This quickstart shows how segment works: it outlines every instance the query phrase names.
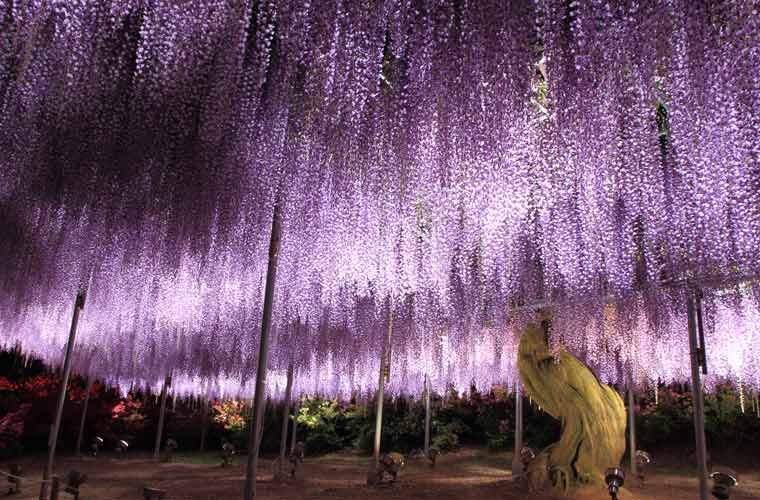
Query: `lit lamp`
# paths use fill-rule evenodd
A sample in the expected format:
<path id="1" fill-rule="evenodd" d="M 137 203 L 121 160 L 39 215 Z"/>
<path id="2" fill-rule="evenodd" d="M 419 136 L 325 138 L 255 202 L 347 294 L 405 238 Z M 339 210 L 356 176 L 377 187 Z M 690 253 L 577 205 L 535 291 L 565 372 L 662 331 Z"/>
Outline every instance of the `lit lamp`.
<path id="1" fill-rule="evenodd" d="M 97 456 L 100 449 L 104 442 L 103 438 L 99 437 L 100 436 L 95 436 L 91 445 L 91 447 L 92 455 L 96 457 Z"/>
<path id="2" fill-rule="evenodd" d="M 608 468 L 605 474 L 605 481 L 608 487 L 609 494 L 612 500 L 617 500 L 617 495 L 620 488 L 624 485 L 625 475 L 624 471 L 618 467 Z"/>
<path id="3" fill-rule="evenodd" d="M 228 441 L 225 441 L 223 445 L 221 454 L 222 462 L 221 466 L 225 467 L 231 464 L 232 459 L 236 452 L 234 445 Z"/>
<path id="4" fill-rule="evenodd" d="M 523 471 L 527 471 L 528 466 L 536 457 L 535 451 L 529 447 L 523 447 L 520 452 L 520 460 L 523 467 Z"/>
<path id="5" fill-rule="evenodd" d="M 641 450 L 637 450 L 635 454 L 635 459 L 637 467 L 637 473 L 639 480 L 643 483 L 645 479 L 645 474 L 646 470 L 651 462 L 652 462 L 650 454 L 648 452 Z"/>
<path id="6" fill-rule="evenodd" d="M 720 500 L 728 500 L 730 497 L 730 489 L 738 485 L 738 476 L 733 470 L 725 470 L 723 471 L 716 471 L 710 474 L 710 478 L 713 482 L 713 487 L 711 492 L 714 497 Z"/>
<path id="7" fill-rule="evenodd" d="M 117 442 L 116 451 L 119 459 L 124 458 L 124 456 L 129 447 L 129 443 L 124 440 L 120 440 Z"/>

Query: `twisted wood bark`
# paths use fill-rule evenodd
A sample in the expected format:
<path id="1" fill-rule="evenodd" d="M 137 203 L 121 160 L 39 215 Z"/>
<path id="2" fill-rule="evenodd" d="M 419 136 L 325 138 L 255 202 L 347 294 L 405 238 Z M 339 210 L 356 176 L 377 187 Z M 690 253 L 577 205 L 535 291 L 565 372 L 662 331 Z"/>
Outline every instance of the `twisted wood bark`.
<path id="1" fill-rule="evenodd" d="M 529 475 L 537 476 L 546 475 L 543 471 L 530 471 L 531 467 L 548 467 L 548 478 L 556 489 L 566 492 L 579 486 L 603 482 L 603 475 L 606 468 L 619 465 L 625 450 L 626 413 L 622 399 L 617 392 L 607 385 L 601 383 L 589 368 L 571 354 L 563 350 L 557 359 L 549 350 L 545 328 L 540 323 L 536 322 L 528 325 L 521 339 L 518 354 L 520 377 L 526 391 L 542 409 L 561 422 L 562 430 L 560 441 L 547 447 L 528 468 Z"/>

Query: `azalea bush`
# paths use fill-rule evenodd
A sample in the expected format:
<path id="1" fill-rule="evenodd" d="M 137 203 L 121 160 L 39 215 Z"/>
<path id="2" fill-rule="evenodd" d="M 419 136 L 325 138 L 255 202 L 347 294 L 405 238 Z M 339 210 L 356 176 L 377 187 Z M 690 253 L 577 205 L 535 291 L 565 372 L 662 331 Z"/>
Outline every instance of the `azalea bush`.
<path id="1" fill-rule="evenodd" d="M 45 371 L 34 361 L 19 361 L 0 352 L 0 361 L 8 357 L 8 363 L 0 368 L 0 457 L 9 457 L 21 451 L 45 450 L 61 382 L 55 373 Z M 450 388 L 442 395 L 434 394 L 431 399 L 431 443 L 445 453 L 465 445 L 486 446 L 492 451 L 511 450 L 514 445 L 514 396 L 501 386 L 482 392 L 474 386 L 462 394 Z M 376 408 L 375 398 L 345 401 L 315 397 L 299 400 L 296 415 L 299 441 L 304 441 L 308 455 L 316 455 L 346 448 L 357 448 L 369 454 L 374 447 Z M 95 434 L 106 439 L 105 450 L 112 450 L 118 439 L 127 439 L 134 449 L 153 449 L 161 399 L 155 394 L 131 391 L 125 395 L 96 381 L 91 389 L 86 421 L 85 448 Z M 250 433 L 250 405 L 248 401 L 212 401 L 205 420 L 198 401 L 174 400 L 168 397 L 164 437 L 176 439 L 182 450 L 198 450 L 203 423 L 207 424 L 206 449 L 218 449 L 224 440 L 232 441 L 240 451 L 248 448 Z M 653 451 L 669 446 L 681 449 L 693 449 L 694 434 L 691 392 L 688 385 L 659 386 L 656 400 L 653 389 L 638 393 L 636 409 L 638 448 Z M 760 447 L 760 418 L 753 412 L 752 393 L 745 394 L 745 413 L 741 411 L 737 387 L 726 382 L 711 387 L 705 398 L 705 417 L 708 446 L 712 451 Z M 381 442 L 383 451 L 407 452 L 423 447 L 425 410 L 423 397 L 385 398 Z M 561 424 L 526 397 L 524 401 L 524 444 L 538 450 L 560 439 Z M 74 375 L 66 388 L 67 395 L 62 424 L 59 446 L 61 450 L 73 450 L 86 393 L 87 380 Z M 265 409 L 261 453 L 270 455 L 279 452 L 283 403 L 268 401 Z"/>
<path id="2" fill-rule="evenodd" d="M 235 400 L 221 402 L 215 401 L 212 406 L 214 414 L 213 421 L 222 426 L 224 430 L 232 432 L 242 432 L 247 426 L 247 420 L 249 417 L 250 407 L 245 406 L 243 402 Z"/>
<path id="3" fill-rule="evenodd" d="M 7 413 L 0 421 L 0 458 L 6 458 L 14 456 L 18 454 L 22 451 L 22 437 L 24 429 L 24 421 L 31 407 L 31 404 L 25 403 L 18 407 L 15 411 Z"/>

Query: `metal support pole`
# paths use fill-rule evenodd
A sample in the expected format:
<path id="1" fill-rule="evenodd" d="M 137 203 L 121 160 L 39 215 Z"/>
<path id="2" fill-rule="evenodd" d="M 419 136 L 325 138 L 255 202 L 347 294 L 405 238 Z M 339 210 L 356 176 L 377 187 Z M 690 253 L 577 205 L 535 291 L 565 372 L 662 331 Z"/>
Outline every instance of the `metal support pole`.
<path id="1" fill-rule="evenodd" d="M 52 483 L 50 500 L 59 500 L 60 484 L 60 480 L 58 476 L 53 476 L 52 479 Z"/>
<path id="2" fill-rule="evenodd" d="M 427 458 L 430 446 L 430 436 L 431 414 L 431 388 L 430 381 L 427 374 L 425 374 L 425 424 L 424 447 L 424 453 Z"/>
<path id="3" fill-rule="evenodd" d="M 248 458 L 244 496 L 244 500 L 254 500 L 256 493 L 256 473 L 260 443 L 259 435 L 262 425 L 265 407 L 265 386 L 268 356 L 269 341 L 276 276 L 281 233 L 281 202 L 278 194 L 274 204 L 272 226 L 269 250 L 269 257 L 265 290 L 258 360 L 255 384 L 253 415 L 250 438 L 252 445 Z"/>
<path id="4" fill-rule="evenodd" d="M 166 402 L 169 388 L 172 382 L 171 371 L 165 378 L 161 394 L 161 401 L 158 425 L 157 426 L 153 458 L 160 458 L 160 453 L 161 443 L 166 411 Z"/>
<path id="5" fill-rule="evenodd" d="M 280 448 L 280 462 L 279 464 L 280 472 L 282 474 L 286 459 L 287 440 L 288 434 L 288 426 L 291 394 L 293 379 L 293 363 L 291 362 L 288 367 L 286 388 L 283 411 Z"/>
<path id="6" fill-rule="evenodd" d="M 298 405 L 296 404 L 293 409 L 293 424 L 291 441 L 290 452 L 293 453 L 295 452 L 296 441 L 297 437 L 297 423 L 298 409 Z"/>
<path id="7" fill-rule="evenodd" d="M 382 427 L 382 418 L 384 398 L 384 385 L 386 376 L 386 372 L 389 368 L 389 363 L 387 359 L 392 332 L 393 318 L 392 301 L 389 299 L 389 319 L 387 335 L 382 347 L 381 356 L 378 391 L 377 396 L 377 409 L 374 446 L 374 458 L 375 466 L 379 466 Z"/>
<path id="8" fill-rule="evenodd" d="M 81 457 L 81 448 L 82 444 L 88 405 L 92 388 L 94 381 L 94 377 L 90 376 L 89 375 L 86 387 L 86 394 L 83 407 L 82 414 L 80 422 L 80 426 L 75 451 L 77 457 Z"/>
<path id="9" fill-rule="evenodd" d="M 519 377 L 519 372 L 515 384 L 515 443 L 513 460 L 512 465 L 512 473 L 513 477 L 521 476 L 524 472 L 521 457 L 521 451 L 523 447 L 523 398 L 521 392 Z"/>
<path id="10" fill-rule="evenodd" d="M 205 451 L 206 438 L 208 425 L 209 402 L 210 390 L 210 385 L 211 387 L 210 380 L 207 383 L 207 388 L 206 393 L 203 398 L 201 405 L 201 423 L 202 427 L 201 432 L 200 451 Z"/>
<path id="11" fill-rule="evenodd" d="M 71 370 L 71 357 L 75 341 L 77 328 L 80 312 L 83 310 L 86 297 L 84 292 L 79 292 L 76 297 L 70 330 L 65 355 L 60 389 L 57 404 L 56 413 L 49 440 L 49 451 L 47 463 L 43 475 L 43 480 L 46 480 L 52 476 L 56 449 L 63 409 L 67 394 L 67 388 Z M 47 494 L 47 483 L 43 481 L 40 491 L 40 500 L 43 500 Z"/>
<path id="12" fill-rule="evenodd" d="M 696 313 L 693 293 L 689 290 L 687 301 L 688 324 L 692 379 L 692 393 L 696 448 L 700 493 L 700 500 L 708 500 L 707 468 L 706 457 L 706 442 L 704 424 L 704 407 L 702 386 L 700 372 L 700 362 L 701 356 L 697 338 L 697 326 L 695 318 Z"/>
<path id="13" fill-rule="evenodd" d="M 628 416 L 630 459 L 630 470 L 631 478 L 637 477 L 636 448 L 635 408 L 633 381 L 633 377 L 632 372 L 629 372 L 628 391 Z"/>
<path id="14" fill-rule="evenodd" d="M 655 382 L 654 394 L 655 398 L 655 406 L 657 407 L 659 404 L 659 380 Z"/>

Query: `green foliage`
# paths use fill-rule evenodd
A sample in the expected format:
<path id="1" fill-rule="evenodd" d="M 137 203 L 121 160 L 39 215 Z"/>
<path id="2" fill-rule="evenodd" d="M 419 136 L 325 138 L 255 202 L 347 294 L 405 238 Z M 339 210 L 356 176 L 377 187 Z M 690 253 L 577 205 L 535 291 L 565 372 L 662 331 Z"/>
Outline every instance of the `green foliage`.
<path id="1" fill-rule="evenodd" d="M 24 451 L 45 450 L 59 383 L 56 373 L 40 372 L 40 362 L 22 359 L 18 353 L 0 352 L 0 361 L 6 360 L 9 364 L 0 363 L 0 455 L 8 458 L 20 452 L 22 442 Z M 444 451 L 455 450 L 462 445 L 487 446 L 491 450 L 510 450 L 514 444 L 514 397 L 498 385 L 483 393 L 472 387 L 464 395 L 449 387 L 444 396 L 434 395 L 432 399 L 432 423 L 431 444 Z M 298 439 L 306 442 L 308 454 L 313 455 L 354 447 L 369 453 L 374 445 L 375 414 L 374 401 L 367 405 L 312 397 L 303 401 L 298 412 Z M 152 449 L 159 406 L 158 397 L 135 391 L 123 397 L 115 390 L 97 382 L 93 386 L 89 403 L 84 444 L 86 450 L 93 434 L 106 438 L 105 450 L 112 450 L 117 439 L 129 436 L 132 449 Z M 655 452 L 665 444 L 693 450 L 693 418 L 689 386 L 673 385 L 659 388 L 659 404 L 655 405 L 652 390 L 637 395 L 637 429 L 639 448 Z M 740 411 L 737 386 L 721 384 L 711 389 L 705 398 L 708 445 L 712 450 L 760 447 L 760 419 L 753 413 L 752 394 L 746 393 L 746 413 Z M 382 451 L 406 452 L 423 447 L 425 410 L 422 398 L 398 397 L 384 401 Z M 249 441 L 250 409 L 249 401 L 210 402 L 206 443 L 213 462 L 217 460 L 219 447 L 224 439 L 231 440 L 240 451 L 246 449 Z M 176 439 L 183 453 L 199 447 L 202 421 L 198 401 L 179 400 L 175 406 L 171 398 L 167 408 L 165 436 Z M 539 451 L 559 439 L 561 424 L 524 398 L 524 443 Z M 261 451 L 265 454 L 277 453 L 279 445 L 283 405 L 269 402 L 266 407 Z M 68 386 L 68 401 L 64 407 L 63 428 L 78 429 L 87 381 L 75 376 Z M 62 450 L 72 450 L 77 432 L 62 432 L 59 445 Z"/>
<path id="2" fill-rule="evenodd" d="M 637 430 L 639 447 L 653 449 L 665 443 L 676 446 L 693 447 L 694 434 L 693 423 L 692 396 L 688 386 L 679 384 L 658 387 L 658 400 L 656 405 L 652 392 L 638 395 Z M 724 383 L 716 385 L 713 391 L 705 395 L 705 429 L 709 448 L 726 449 L 735 449 L 760 445 L 760 419 L 751 413 L 752 405 L 748 394 L 745 398 L 746 411 L 742 414 L 737 387 Z"/>
<path id="3" fill-rule="evenodd" d="M 337 400 L 309 399 L 300 407 L 297 419 L 298 424 L 305 427 L 305 445 L 307 454 L 312 455 L 332 452 L 341 449 L 346 445 L 346 441 L 350 439 L 350 434 L 340 432 L 354 427 L 347 425 L 349 413 L 341 406 Z"/>

